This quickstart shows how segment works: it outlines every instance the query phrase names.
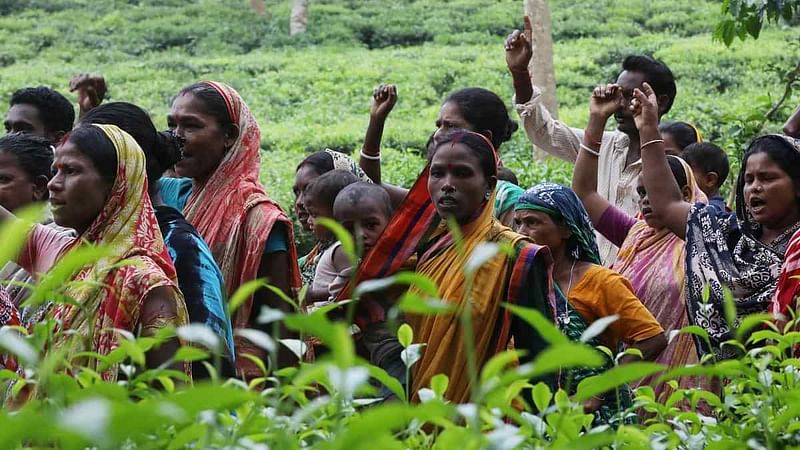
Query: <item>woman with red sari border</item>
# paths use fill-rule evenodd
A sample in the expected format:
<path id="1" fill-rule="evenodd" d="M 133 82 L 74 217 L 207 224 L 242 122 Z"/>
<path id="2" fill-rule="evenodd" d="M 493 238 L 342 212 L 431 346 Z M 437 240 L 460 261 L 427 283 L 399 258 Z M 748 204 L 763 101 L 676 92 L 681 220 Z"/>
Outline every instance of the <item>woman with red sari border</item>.
<path id="1" fill-rule="evenodd" d="M 260 130 L 253 115 L 239 94 L 230 86 L 215 81 L 204 81 L 186 87 L 174 98 L 168 118 L 168 125 L 183 143 L 181 159 L 175 168 L 178 175 L 189 178 L 161 179 L 161 196 L 165 203 L 180 210 L 208 244 L 223 274 L 229 299 L 244 283 L 261 278 L 292 298 L 300 285 L 299 273 L 291 223 L 284 211 L 270 199 L 259 181 L 260 163 Z M 269 289 L 261 288 L 243 303 L 232 317 L 233 328 L 260 328 L 254 321 L 263 306 L 288 311 L 292 307 Z M 263 375 L 257 364 L 242 355 L 249 354 L 266 361 L 266 351 L 237 335 L 235 342 L 238 374 L 249 379 Z M 292 354 L 283 348 L 277 357 L 280 366 L 293 362 Z M 281 330 L 281 337 L 287 337 L 285 330 Z"/>

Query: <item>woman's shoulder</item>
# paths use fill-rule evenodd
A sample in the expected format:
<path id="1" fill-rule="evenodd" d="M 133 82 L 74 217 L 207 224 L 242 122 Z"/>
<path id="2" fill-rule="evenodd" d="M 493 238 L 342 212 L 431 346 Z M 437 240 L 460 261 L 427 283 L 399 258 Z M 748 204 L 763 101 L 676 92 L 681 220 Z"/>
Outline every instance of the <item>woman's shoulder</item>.
<path id="1" fill-rule="evenodd" d="M 581 279 L 581 285 L 589 289 L 598 291 L 615 290 L 624 286 L 630 289 L 630 284 L 628 280 L 616 271 L 601 265 L 591 263 L 585 270 Z"/>

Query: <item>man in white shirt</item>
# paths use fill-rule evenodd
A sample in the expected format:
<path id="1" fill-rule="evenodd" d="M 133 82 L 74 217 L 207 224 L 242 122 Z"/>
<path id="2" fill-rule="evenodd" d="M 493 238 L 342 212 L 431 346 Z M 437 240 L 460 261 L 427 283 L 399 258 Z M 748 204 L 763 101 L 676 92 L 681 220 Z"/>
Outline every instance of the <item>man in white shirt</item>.
<path id="1" fill-rule="evenodd" d="M 589 136 L 592 141 L 601 145 L 598 166 L 598 192 L 616 206 L 632 216 L 638 214 L 636 186 L 641 169 L 639 136 L 629 106 L 635 88 L 641 88 L 643 82 L 650 84 L 658 96 L 659 111 L 662 116 L 670 110 L 676 95 L 676 87 L 673 74 L 665 64 L 646 55 L 630 55 L 622 62 L 622 69 L 615 82 L 622 88 L 623 98 L 613 115 L 617 123 L 617 130 L 603 132 L 601 136 Z M 512 75 L 515 91 L 515 108 L 520 115 L 526 134 L 533 145 L 552 155 L 574 163 L 584 138 L 584 130 L 573 128 L 553 118 L 542 102 L 542 91 L 532 84 L 528 66 L 532 54 L 530 20 L 526 17 L 524 31 L 516 30 L 508 36 L 505 44 L 507 65 Z M 614 262 L 618 249 L 608 241 L 598 235 L 598 244 L 602 260 L 608 267 Z"/>

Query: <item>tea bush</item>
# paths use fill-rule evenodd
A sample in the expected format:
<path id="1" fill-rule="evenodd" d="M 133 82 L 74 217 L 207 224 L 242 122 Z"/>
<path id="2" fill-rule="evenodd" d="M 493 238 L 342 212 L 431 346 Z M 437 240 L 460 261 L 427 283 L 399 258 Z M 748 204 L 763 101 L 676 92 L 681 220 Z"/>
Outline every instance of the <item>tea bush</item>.
<path id="1" fill-rule="evenodd" d="M 10 398 L 26 387 L 38 393 L 33 400 L 0 409 L 0 448 L 108 448 L 375 449 L 456 449 L 569 448 L 681 449 L 782 448 L 800 446 L 800 361 L 791 355 L 800 338 L 793 320 L 780 328 L 762 316 L 750 316 L 735 327 L 734 339 L 725 344 L 741 348 L 742 358 L 671 369 L 652 363 L 631 363 L 617 366 L 600 375 L 583 380 L 572 397 L 560 388 L 554 392 L 543 383 L 530 384 L 530 378 L 572 367 L 603 364 L 601 349 L 570 341 L 535 311 L 517 307 L 511 309 L 547 338 L 551 346 L 531 363 L 517 366 L 518 353 L 511 350 L 496 355 L 475 375 L 470 402 L 456 405 L 441 398 L 449 382 L 444 375 L 434 377 L 430 385 L 417 393 L 422 402 L 409 403 L 410 391 L 381 370 L 357 358 L 346 324 L 328 320 L 325 308 L 310 314 L 284 314 L 274 310 L 262 311 L 260 322 L 282 321 L 302 337 L 316 336 L 331 350 L 314 362 L 275 371 L 262 363 L 263 377 L 249 381 L 218 378 L 212 356 L 222 346 L 213 332 L 202 324 L 160 331 L 154 338 L 120 334 L 121 346 L 105 357 L 84 352 L 78 358 L 96 358 L 108 365 L 119 363 L 126 376 L 118 383 L 105 382 L 99 374 L 78 363 L 71 378 L 60 371 L 61 356 L 57 351 L 43 352 L 58 333 L 53 322 L 42 322 L 32 330 L 0 328 L 0 349 L 17 356 L 23 371 L 0 370 L 0 380 L 11 387 L 2 392 Z M 658 373 L 677 390 L 667 398 L 655 400 L 651 387 L 638 388 L 635 406 L 648 414 L 644 423 L 613 427 L 592 425 L 592 416 L 583 413 L 582 401 L 642 377 Z M 213 378 L 191 384 L 182 373 L 166 367 L 143 370 L 144 352 L 176 334 L 187 344 L 176 353 L 172 361 L 205 361 Z M 33 292 L 32 298 L 59 298 L 66 278 L 86 261 L 67 258 Z M 256 330 L 245 330 L 249 339 L 273 354 L 278 344 L 302 352 L 300 341 L 285 339 Z M 425 348 L 416 343 L 408 325 L 399 327 L 398 336 L 410 369 Z M 680 376 L 702 376 L 723 386 L 720 396 L 713 390 L 676 388 Z M 5 226 L 0 232 L 3 243 L 20 242 L 25 228 Z M 382 383 L 396 394 L 398 401 L 386 403 L 376 400 L 376 385 Z M 431 281 L 419 275 L 407 275 L 404 280 L 424 291 L 431 289 Z M 706 332 L 692 325 L 681 331 L 707 340 Z M 471 256 L 469 265 L 488 259 L 484 248 Z M 5 262 L 10 252 L 2 252 L 0 263 Z"/>

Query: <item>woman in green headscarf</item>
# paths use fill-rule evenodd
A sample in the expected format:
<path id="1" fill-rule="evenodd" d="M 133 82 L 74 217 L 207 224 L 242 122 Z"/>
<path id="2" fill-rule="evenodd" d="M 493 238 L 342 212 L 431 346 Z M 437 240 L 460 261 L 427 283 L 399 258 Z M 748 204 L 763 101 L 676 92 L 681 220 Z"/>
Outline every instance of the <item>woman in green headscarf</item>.
<path id="1" fill-rule="evenodd" d="M 551 306 L 556 324 L 569 339 L 579 340 L 584 332 L 594 321 L 607 316 L 619 316 L 600 335 L 589 341 L 589 345 L 604 345 L 616 353 L 621 350 L 622 345 L 639 349 L 645 360 L 655 360 L 667 344 L 663 329 L 634 293 L 630 283 L 619 274 L 601 265 L 593 228 L 587 213 L 579 199 L 571 189 L 552 183 L 541 183 L 525 192 L 515 206 L 515 231 L 531 238 L 538 244 L 549 246 L 554 260 L 553 277 L 556 290 L 555 304 Z M 590 400 L 586 405 L 587 412 L 594 412 L 596 423 L 617 424 L 620 420 L 619 413 L 632 404 L 630 390 L 626 387 Z M 611 367 L 613 363 L 610 359 L 606 366 L 596 369 L 578 369 L 562 375 L 560 384 L 572 394 L 582 379 L 595 375 Z M 622 363 L 638 358 L 634 356 L 625 356 Z"/>

